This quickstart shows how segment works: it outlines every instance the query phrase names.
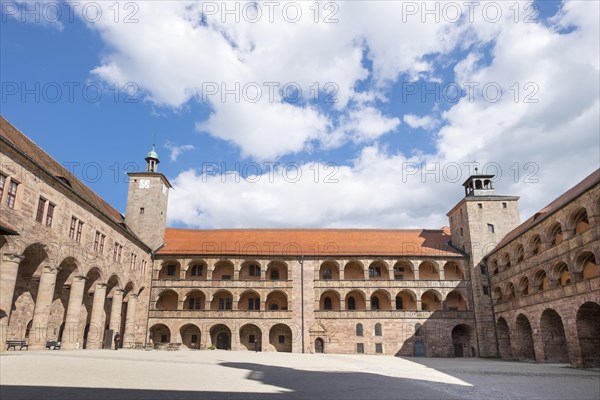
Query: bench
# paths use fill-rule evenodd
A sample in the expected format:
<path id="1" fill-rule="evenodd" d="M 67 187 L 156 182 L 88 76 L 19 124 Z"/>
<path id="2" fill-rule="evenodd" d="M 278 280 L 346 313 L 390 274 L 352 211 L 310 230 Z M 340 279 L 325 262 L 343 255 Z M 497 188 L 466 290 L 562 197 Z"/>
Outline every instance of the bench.
<path id="1" fill-rule="evenodd" d="M 47 349 L 54 350 L 59 350 L 61 346 L 61 343 L 57 341 L 47 341 L 45 346 Z"/>
<path id="2" fill-rule="evenodd" d="M 6 342 L 6 346 L 7 346 L 6 350 L 8 350 L 12 347 L 16 352 L 16 346 L 17 346 L 21 347 L 18 349 L 21 350 L 25 347 L 28 351 L 28 345 L 26 340 L 7 340 Z"/>

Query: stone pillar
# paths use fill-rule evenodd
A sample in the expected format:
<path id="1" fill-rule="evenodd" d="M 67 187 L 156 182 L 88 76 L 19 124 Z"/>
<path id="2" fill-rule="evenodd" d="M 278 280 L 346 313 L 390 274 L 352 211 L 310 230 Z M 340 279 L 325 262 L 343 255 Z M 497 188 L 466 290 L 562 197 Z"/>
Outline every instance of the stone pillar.
<path id="1" fill-rule="evenodd" d="M 129 297 L 128 302 L 126 318 L 126 323 L 123 340 L 123 344 L 128 347 L 132 348 L 135 342 L 136 326 L 136 316 L 137 300 L 138 296 L 132 293 Z"/>
<path id="2" fill-rule="evenodd" d="M 41 349 L 45 348 L 50 310 L 54 295 L 56 280 L 59 269 L 48 266 L 44 266 L 42 271 L 35 307 L 29 343 L 30 349 Z"/>
<path id="3" fill-rule="evenodd" d="M 339 280 L 345 280 L 344 270 L 343 266 L 340 266 L 339 271 Z"/>
<path id="4" fill-rule="evenodd" d="M 81 345 L 81 341 L 78 336 L 80 332 L 79 326 L 80 322 L 80 315 L 86 281 L 86 277 L 82 276 L 76 276 L 73 280 L 71 287 L 67 310 L 65 320 L 65 328 L 63 332 L 63 336 L 61 346 L 62 349 L 73 349 L 77 348 Z"/>
<path id="5" fill-rule="evenodd" d="M 121 289 L 116 289 L 113 296 L 110 316 L 109 329 L 113 329 L 113 337 L 116 333 L 120 333 L 121 319 L 121 315 L 124 291 Z M 115 341 L 111 340 L 111 348 L 115 349 L 114 348 L 114 342 Z"/>
<path id="6" fill-rule="evenodd" d="M 104 334 L 104 324 L 103 320 L 106 295 L 107 284 L 102 283 L 98 283 L 95 288 L 91 313 L 90 324 L 86 347 L 88 349 L 102 349 L 102 342 Z"/>
<path id="7" fill-rule="evenodd" d="M 25 258 L 15 254 L 4 254 L 2 260 L 2 272 L 0 275 L 0 314 L 4 311 L 4 315 L 0 315 L 0 343 L 3 346 L 8 337 L 8 322 L 10 318 L 14 293 L 18 272 L 19 263 Z"/>

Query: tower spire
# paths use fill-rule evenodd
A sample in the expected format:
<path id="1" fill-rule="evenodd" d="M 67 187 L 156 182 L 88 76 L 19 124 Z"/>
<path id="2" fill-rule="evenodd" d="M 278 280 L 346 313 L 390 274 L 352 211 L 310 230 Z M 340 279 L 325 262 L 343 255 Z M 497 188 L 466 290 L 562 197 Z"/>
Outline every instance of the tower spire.
<path id="1" fill-rule="evenodd" d="M 152 173 L 158 172 L 157 168 L 159 163 L 160 163 L 157 152 L 155 150 L 155 144 L 153 143 L 151 151 L 150 151 L 145 159 L 147 163 L 147 172 L 154 172 Z"/>

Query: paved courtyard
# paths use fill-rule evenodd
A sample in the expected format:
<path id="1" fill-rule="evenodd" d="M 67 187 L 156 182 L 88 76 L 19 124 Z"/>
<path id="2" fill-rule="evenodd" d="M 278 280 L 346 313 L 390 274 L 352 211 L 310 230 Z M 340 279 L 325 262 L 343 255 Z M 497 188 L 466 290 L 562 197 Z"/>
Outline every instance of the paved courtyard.
<path id="1" fill-rule="evenodd" d="M 0 399 L 26 399 L 162 399 L 312 399 L 533 399 L 600 399 L 600 372 L 579 370 L 560 365 L 507 362 L 497 360 L 400 358 L 388 356 L 321 355 L 214 351 L 180 351 L 176 352 L 128 350 L 114 351 L 85 351 L 5 352 L 0 355 Z"/>

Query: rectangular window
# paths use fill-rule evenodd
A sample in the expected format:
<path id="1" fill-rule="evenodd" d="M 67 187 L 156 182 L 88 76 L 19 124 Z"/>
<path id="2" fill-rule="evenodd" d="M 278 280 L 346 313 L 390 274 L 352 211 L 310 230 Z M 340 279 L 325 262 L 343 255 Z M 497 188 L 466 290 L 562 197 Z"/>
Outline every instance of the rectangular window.
<path id="1" fill-rule="evenodd" d="M 502 204 L 502 208 L 505 209 L 507 208 L 507 203 L 503 202 Z"/>
<path id="2" fill-rule="evenodd" d="M 478 208 L 481 209 L 483 208 L 483 204 L 482 203 L 478 203 Z"/>
<path id="3" fill-rule="evenodd" d="M 248 340 L 249 343 L 251 344 L 256 343 L 256 339 L 255 335 L 249 335 Z"/>
<path id="4" fill-rule="evenodd" d="M 375 346 L 375 351 L 377 354 L 381 354 L 383 353 L 382 344 L 383 343 L 376 343 Z"/>
<path id="5" fill-rule="evenodd" d="M 142 275 L 145 275 L 146 268 L 147 264 L 146 260 L 142 260 L 142 264 L 141 269 Z"/>
<path id="6" fill-rule="evenodd" d="M 36 214 L 36 220 L 37 222 L 42 223 L 44 218 L 43 219 L 47 200 L 42 197 L 40 197 L 38 202 L 38 206 Z"/>
<path id="7" fill-rule="evenodd" d="M 249 275 L 252 276 L 260 277 L 261 272 L 260 270 L 260 266 L 256 265 L 250 265 L 249 270 Z"/>
<path id="8" fill-rule="evenodd" d="M 332 278 L 332 270 L 329 268 L 325 268 L 323 272 L 323 279 L 326 280 L 331 280 Z"/>
<path id="9" fill-rule="evenodd" d="M 114 243 L 113 258 L 113 262 L 116 262 L 117 260 L 118 247 L 118 243 L 116 242 Z"/>
<path id="10" fill-rule="evenodd" d="M 489 287 L 487 285 L 483 285 L 482 287 L 483 293 L 484 295 L 488 295 L 489 297 Z"/>
<path id="11" fill-rule="evenodd" d="M 248 301 L 248 310 L 260 310 L 260 299 L 258 298 L 249 298 Z"/>
<path id="12" fill-rule="evenodd" d="M 7 177 L 5 175 L 1 174 L 0 175 L 0 201 L 2 200 L 4 189 L 6 182 Z"/>
<path id="13" fill-rule="evenodd" d="M 122 245 L 118 245 L 117 262 L 121 263 L 119 262 L 121 262 L 121 258 L 123 246 Z"/>
<path id="14" fill-rule="evenodd" d="M 53 216 L 55 205 L 49 202 L 46 217 L 46 226 L 51 226 L 53 221 Z"/>
<path id="15" fill-rule="evenodd" d="M 192 336 L 191 334 L 191 342 L 194 343 L 198 343 L 198 336 L 197 334 L 193 334 Z"/>
<path id="16" fill-rule="evenodd" d="M 96 231 L 94 242 L 93 249 L 95 252 L 98 252 L 100 240 L 101 234 L 99 231 Z"/>
<path id="17" fill-rule="evenodd" d="M 100 240 L 98 252 L 99 254 L 103 254 L 104 244 L 104 243 L 106 236 L 102 234 L 100 237 Z"/>
<path id="18" fill-rule="evenodd" d="M 219 301 L 219 310 L 231 310 L 232 308 L 232 298 L 228 297 L 230 298 L 220 298 Z"/>
<path id="19" fill-rule="evenodd" d="M 480 271 L 482 275 L 487 275 L 487 266 L 485 265 L 480 265 Z"/>
<path id="20" fill-rule="evenodd" d="M 167 275 L 170 276 L 174 276 L 176 273 L 176 266 L 174 265 L 169 265 L 167 268 Z"/>
<path id="21" fill-rule="evenodd" d="M 77 224 L 77 219 L 76 217 L 72 217 L 69 230 L 69 237 L 70 239 L 74 239 L 75 237 L 75 232 Z"/>
<path id="22" fill-rule="evenodd" d="M 279 335 L 278 340 L 279 344 L 284 344 L 285 342 L 285 336 L 283 335 Z"/>
<path id="23" fill-rule="evenodd" d="M 80 242 L 81 241 L 82 231 L 84 223 L 82 221 L 78 221 L 77 231 L 75 240 L 78 242 Z"/>
<path id="24" fill-rule="evenodd" d="M 11 180 L 9 184 L 6 202 L 7 207 L 14 209 L 15 202 L 16 200 L 17 188 L 18 184 L 13 180 Z"/>
<path id="25" fill-rule="evenodd" d="M 362 354 L 364 354 L 364 343 L 357 343 L 356 345 L 356 349 L 357 353 Z"/>
<path id="26" fill-rule="evenodd" d="M 464 236 L 464 233 L 463 228 L 460 228 L 460 235 L 463 236 Z"/>
<path id="27" fill-rule="evenodd" d="M 493 233 L 495 232 L 495 229 L 493 224 L 487 224 L 487 226 L 488 232 Z"/>
<path id="28" fill-rule="evenodd" d="M 369 276 L 372 277 L 381 277 L 381 271 L 380 267 L 372 267 L 370 268 L 369 269 Z"/>
<path id="29" fill-rule="evenodd" d="M 145 208 L 144 207 L 140 207 L 140 214 L 144 214 L 145 212 Z"/>

